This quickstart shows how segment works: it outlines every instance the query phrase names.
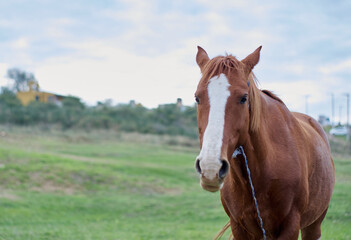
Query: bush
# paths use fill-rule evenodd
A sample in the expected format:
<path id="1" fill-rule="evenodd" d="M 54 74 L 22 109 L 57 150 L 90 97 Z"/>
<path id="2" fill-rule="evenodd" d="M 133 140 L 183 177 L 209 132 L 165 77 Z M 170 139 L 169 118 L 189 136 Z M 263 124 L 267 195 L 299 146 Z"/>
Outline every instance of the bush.
<path id="1" fill-rule="evenodd" d="M 197 134 L 196 107 L 191 107 L 179 108 L 174 104 L 170 104 L 162 105 L 154 109 L 148 109 L 140 105 L 121 104 L 116 106 L 111 106 L 111 104 L 98 103 L 98 105 L 90 107 L 83 104 L 80 99 L 72 96 L 63 98 L 62 107 L 52 103 L 32 102 L 27 106 L 22 106 L 16 97 L 15 93 L 6 88 L 3 88 L 0 95 L 0 123 L 7 123 L 19 125 L 58 124 L 64 129 L 74 128 L 91 129 L 108 129 L 113 128 L 121 131 L 157 134 L 180 135 L 196 138 Z"/>

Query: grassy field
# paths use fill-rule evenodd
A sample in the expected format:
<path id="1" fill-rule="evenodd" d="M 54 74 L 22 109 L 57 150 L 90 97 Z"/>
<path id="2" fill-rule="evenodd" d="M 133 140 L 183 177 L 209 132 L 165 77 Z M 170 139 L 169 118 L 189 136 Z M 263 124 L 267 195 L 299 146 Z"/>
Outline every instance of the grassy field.
<path id="1" fill-rule="evenodd" d="M 116 239 L 211 239 L 228 219 L 222 208 L 218 193 L 212 194 L 201 190 L 194 168 L 194 160 L 198 152 L 197 144 L 190 140 L 179 138 L 144 136 L 136 134 L 120 134 L 110 131 L 96 131 L 88 133 L 78 132 L 62 132 L 0 127 L 0 240 L 31 239 Z M 351 239 L 351 158 L 338 157 L 335 161 L 337 174 L 337 183 L 327 217 L 323 225 L 323 239 Z"/>

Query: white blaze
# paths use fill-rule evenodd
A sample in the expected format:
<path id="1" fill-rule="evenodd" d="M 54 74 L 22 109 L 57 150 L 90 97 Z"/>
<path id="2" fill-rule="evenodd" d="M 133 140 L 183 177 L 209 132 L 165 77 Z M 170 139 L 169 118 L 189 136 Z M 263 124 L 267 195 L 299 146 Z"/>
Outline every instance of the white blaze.
<path id="1" fill-rule="evenodd" d="M 210 106 L 209 113 L 208 123 L 205 132 L 204 132 L 202 148 L 198 157 L 200 160 L 200 167 L 205 177 L 209 179 L 214 179 L 220 168 L 222 164 L 220 161 L 220 157 L 222 144 L 223 135 L 225 118 L 225 111 L 227 100 L 230 95 L 229 87 L 230 85 L 225 75 L 223 73 L 217 77 L 214 77 L 209 80 L 208 89 L 208 93 Z"/>

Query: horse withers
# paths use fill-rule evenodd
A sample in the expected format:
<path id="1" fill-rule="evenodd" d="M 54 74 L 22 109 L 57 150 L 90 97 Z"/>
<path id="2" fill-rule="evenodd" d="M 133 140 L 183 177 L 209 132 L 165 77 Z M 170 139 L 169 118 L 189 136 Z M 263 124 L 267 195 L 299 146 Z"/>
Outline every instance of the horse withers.
<path id="1" fill-rule="evenodd" d="M 321 126 L 312 118 L 304 114 L 290 112 L 281 99 L 269 91 L 258 89 L 252 70 L 259 61 L 261 46 L 241 61 L 230 55 L 217 57 L 210 59 L 204 49 L 199 46 L 196 61 L 201 70 L 202 76 L 195 94 L 197 105 L 198 126 L 201 149 L 195 164 L 202 188 L 211 192 L 220 190 L 223 207 L 230 219 L 230 225 L 234 239 L 262 239 L 264 230 L 268 239 L 298 239 L 300 228 L 302 240 L 318 240 L 321 236 L 321 224 L 326 214 L 331 197 L 335 181 L 334 166 L 327 137 Z M 247 165 L 251 172 L 252 184 L 256 190 L 253 196 L 243 154 L 233 155 L 234 151 L 240 147 L 244 150 L 247 157 Z M 263 224 L 263 230 L 260 225 L 258 210 L 255 206 L 254 197 L 256 198 Z"/>

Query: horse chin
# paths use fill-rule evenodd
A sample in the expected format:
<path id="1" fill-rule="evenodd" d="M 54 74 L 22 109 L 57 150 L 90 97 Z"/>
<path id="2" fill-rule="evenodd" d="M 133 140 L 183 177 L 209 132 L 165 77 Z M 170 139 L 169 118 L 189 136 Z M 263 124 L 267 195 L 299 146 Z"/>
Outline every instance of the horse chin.
<path id="1" fill-rule="evenodd" d="M 216 192 L 222 188 L 223 184 L 223 182 L 218 182 L 213 184 L 209 183 L 204 183 L 201 179 L 200 183 L 201 187 L 205 190 L 211 192 Z"/>

